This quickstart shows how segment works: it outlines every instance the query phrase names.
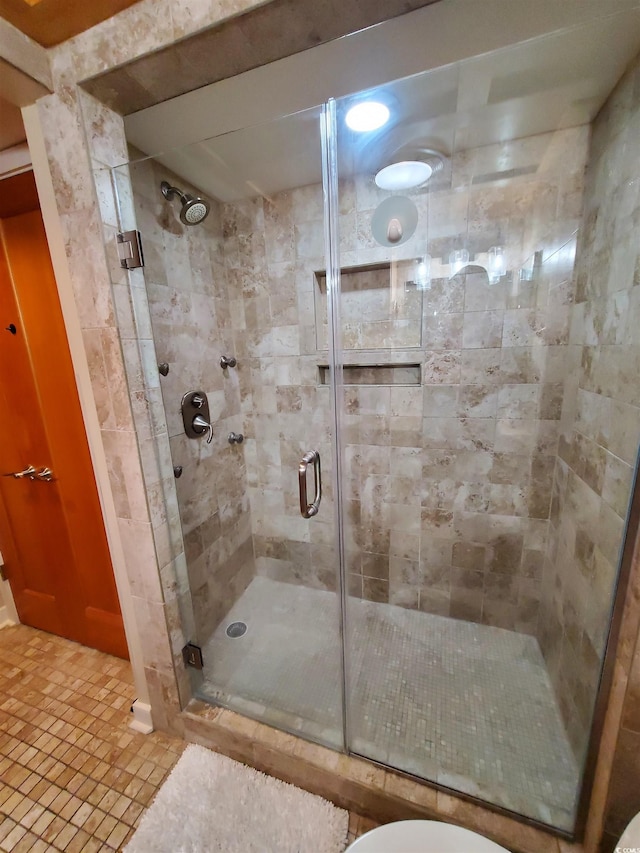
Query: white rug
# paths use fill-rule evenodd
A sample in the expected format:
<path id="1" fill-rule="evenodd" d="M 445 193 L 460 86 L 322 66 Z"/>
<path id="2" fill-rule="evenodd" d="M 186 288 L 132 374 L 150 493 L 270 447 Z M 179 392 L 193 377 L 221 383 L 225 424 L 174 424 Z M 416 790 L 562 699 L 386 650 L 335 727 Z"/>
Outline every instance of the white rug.
<path id="1" fill-rule="evenodd" d="M 348 826 L 348 813 L 323 799 L 199 746 L 189 744 L 142 819 L 139 827 L 125 849 L 125 853 L 243 853 L 342 853 L 346 845 Z"/>

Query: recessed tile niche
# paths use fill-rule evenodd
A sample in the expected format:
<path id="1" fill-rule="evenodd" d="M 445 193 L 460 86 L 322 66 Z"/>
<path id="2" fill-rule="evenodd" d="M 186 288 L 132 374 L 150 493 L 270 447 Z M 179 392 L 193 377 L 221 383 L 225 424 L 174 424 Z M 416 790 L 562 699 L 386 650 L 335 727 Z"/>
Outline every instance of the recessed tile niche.
<path id="1" fill-rule="evenodd" d="M 421 363 L 408 363 L 390 364 L 373 364 L 343 365 L 343 384 L 348 385 L 421 385 Z M 321 385 L 328 385 L 330 381 L 330 369 L 328 365 L 319 365 L 319 380 Z"/>
<path id="2" fill-rule="evenodd" d="M 418 288 L 414 281 L 414 261 L 399 261 L 341 268 L 341 293 L 340 306 L 343 350 L 407 349 L 418 348 L 422 346 L 422 307 L 423 291 Z M 315 272 L 316 328 L 317 350 L 328 350 L 326 271 Z"/>

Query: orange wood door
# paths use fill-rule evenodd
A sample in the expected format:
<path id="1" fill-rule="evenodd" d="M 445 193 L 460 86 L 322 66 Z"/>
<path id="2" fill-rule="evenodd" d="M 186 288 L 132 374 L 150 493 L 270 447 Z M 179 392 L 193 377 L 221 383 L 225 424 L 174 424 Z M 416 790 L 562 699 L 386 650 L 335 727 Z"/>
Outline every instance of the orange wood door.
<path id="1" fill-rule="evenodd" d="M 126 658 L 127 647 L 93 470 L 44 228 L 39 209 L 0 218 L 0 463 L 0 474 L 19 472 L 32 465 L 38 470 L 49 466 L 55 478 L 51 481 L 0 476 L 0 544 L 20 621 Z"/>

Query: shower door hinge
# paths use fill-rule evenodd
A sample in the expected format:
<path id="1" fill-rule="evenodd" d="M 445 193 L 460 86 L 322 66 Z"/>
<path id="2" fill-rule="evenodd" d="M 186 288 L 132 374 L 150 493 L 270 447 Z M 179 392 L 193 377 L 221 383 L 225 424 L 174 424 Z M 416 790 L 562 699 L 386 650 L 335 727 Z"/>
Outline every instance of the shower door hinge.
<path id="1" fill-rule="evenodd" d="M 117 249 L 121 267 L 128 269 L 132 269 L 139 268 L 144 266 L 144 261 L 140 234 L 136 229 L 117 233 Z"/>
<path id="2" fill-rule="evenodd" d="M 192 667 L 201 670 L 203 669 L 203 660 L 202 651 L 200 647 L 192 643 L 189 643 L 183 648 L 182 653 L 185 666 Z"/>

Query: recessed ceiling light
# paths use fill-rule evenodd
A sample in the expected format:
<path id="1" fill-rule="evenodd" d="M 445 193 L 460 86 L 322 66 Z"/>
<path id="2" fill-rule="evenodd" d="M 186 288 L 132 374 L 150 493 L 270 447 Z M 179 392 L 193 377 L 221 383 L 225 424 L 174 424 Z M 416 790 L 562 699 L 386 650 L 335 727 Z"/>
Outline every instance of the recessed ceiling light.
<path id="1" fill-rule="evenodd" d="M 383 126 L 388 120 L 390 116 L 390 112 L 387 106 L 381 103 L 372 101 L 366 101 L 355 105 L 348 110 L 345 119 L 347 126 L 352 130 L 359 132 L 366 132 L 375 130 Z"/>
<path id="2" fill-rule="evenodd" d="M 433 170 L 429 164 L 421 161 L 402 161 L 383 168 L 375 175 L 375 182 L 378 187 L 385 190 L 402 190 L 417 187 L 424 183 L 431 177 Z"/>

